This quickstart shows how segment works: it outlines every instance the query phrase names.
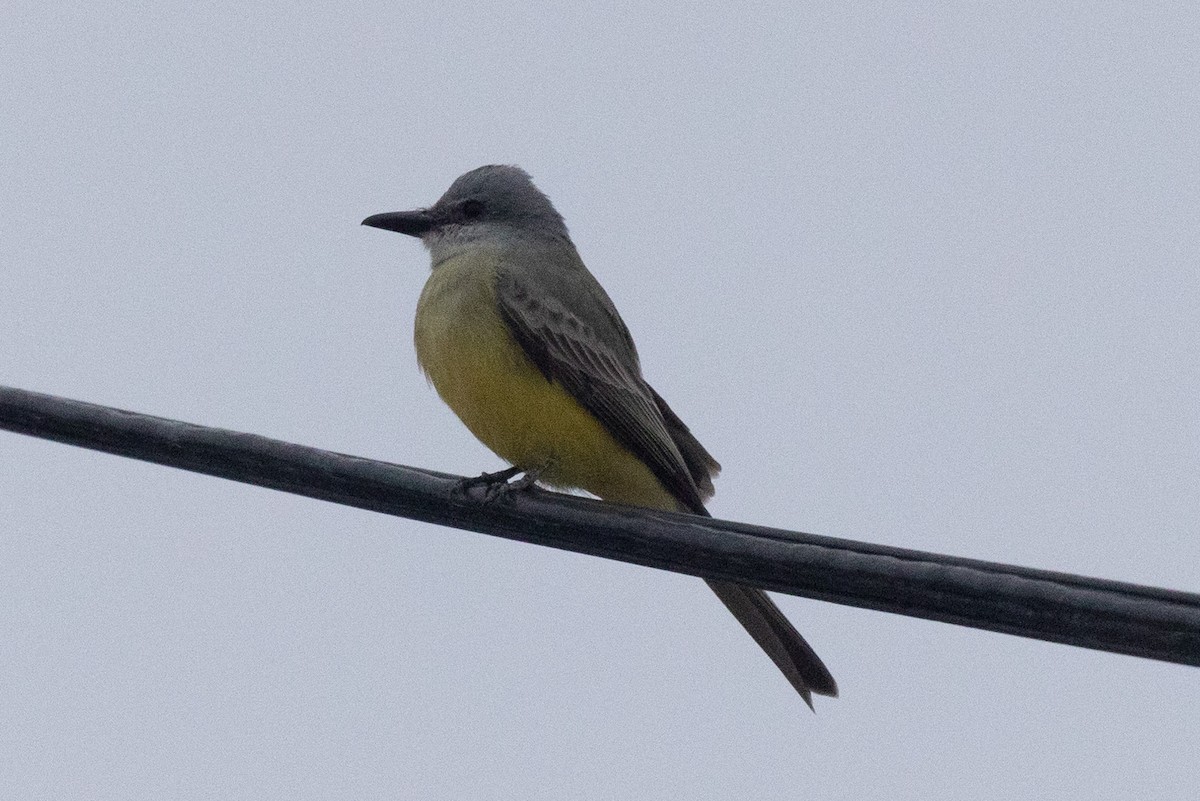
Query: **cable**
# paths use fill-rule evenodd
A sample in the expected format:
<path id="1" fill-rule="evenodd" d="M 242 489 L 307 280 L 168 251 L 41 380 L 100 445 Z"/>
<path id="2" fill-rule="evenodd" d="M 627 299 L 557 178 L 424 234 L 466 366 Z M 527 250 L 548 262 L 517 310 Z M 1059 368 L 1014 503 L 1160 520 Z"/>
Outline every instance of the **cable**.
<path id="1" fill-rule="evenodd" d="M 818 536 L 687 515 L 641 510 L 539 490 L 510 493 L 486 503 L 484 487 L 464 488 L 461 477 L 349 456 L 254 435 L 195 425 L 13 388 L 0 387 L 0 428 L 11 431 L 388 514 L 704 577 L 737 581 L 788 594 L 1163 661 L 1200 666 L 1200 595 Z"/>

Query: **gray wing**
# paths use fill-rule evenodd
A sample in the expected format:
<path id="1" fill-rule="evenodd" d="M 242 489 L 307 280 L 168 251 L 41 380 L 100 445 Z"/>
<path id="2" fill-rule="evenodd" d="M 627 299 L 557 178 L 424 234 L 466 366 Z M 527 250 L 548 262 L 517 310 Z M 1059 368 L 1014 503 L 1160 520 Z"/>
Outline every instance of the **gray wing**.
<path id="1" fill-rule="evenodd" d="M 641 376 L 635 347 L 611 300 L 571 249 L 551 254 L 540 260 L 525 254 L 519 271 L 501 262 L 497 272 L 496 293 L 499 310 L 521 348 L 548 380 L 558 382 L 606 427 L 615 439 L 641 459 L 685 508 L 704 515 L 703 499 L 712 494 L 712 478 L 720 467 Z"/>
<path id="2" fill-rule="evenodd" d="M 655 390 L 647 385 L 658 409 L 662 415 L 668 431 L 685 462 L 688 470 L 697 487 L 702 500 L 706 500 L 714 494 L 715 490 L 712 479 L 718 475 L 721 469 L 720 465 L 699 442 L 682 421 L 670 408 Z"/>

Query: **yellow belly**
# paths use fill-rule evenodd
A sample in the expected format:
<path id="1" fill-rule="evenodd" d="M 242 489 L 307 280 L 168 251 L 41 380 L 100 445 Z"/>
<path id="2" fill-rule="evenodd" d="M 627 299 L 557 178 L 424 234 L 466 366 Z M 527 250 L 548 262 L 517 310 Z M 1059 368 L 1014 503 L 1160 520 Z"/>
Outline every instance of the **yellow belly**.
<path id="1" fill-rule="evenodd" d="M 495 254 L 479 249 L 436 266 L 423 291 L 417 309 L 414 337 L 418 361 L 439 394 L 473 434 L 501 458 L 522 469 L 540 471 L 541 479 L 552 486 L 583 489 L 606 500 L 645 507 L 676 509 L 676 502 L 645 464 L 614 439 L 598 420 L 556 382 L 550 382 L 525 355 L 497 311 L 494 292 Z"/>

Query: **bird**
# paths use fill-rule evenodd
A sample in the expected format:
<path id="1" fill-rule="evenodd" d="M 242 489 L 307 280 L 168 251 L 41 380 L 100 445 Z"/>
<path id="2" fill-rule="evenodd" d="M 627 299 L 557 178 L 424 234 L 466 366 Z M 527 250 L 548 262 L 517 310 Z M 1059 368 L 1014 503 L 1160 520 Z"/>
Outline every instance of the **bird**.
<path id="1" fill-rule="evenodd" d="M 523 169 L 508 165 L 486 165 L 461 174 L 431 207 L 371 215 L 361 224 L 419 238 L 430 253 L 431 271 L 415 309 L 414 341 L 418 363 L 440 397 L 483 444 L 512 466 L 507 476 L 523 473 L 523 487 L 538 482 L 551 488 L 583 490 L 607 502 L 708 516 L 704 503 L 712 494 L 720 466 L 644 377 L 633 338 L 609 296 L 582 261 L 561 215 Z M 784 675 L 811 709 L 813 694 L 836 697 L 837 684 L 820 658 L 763 590 L 732 581 L 708 579 L 708 585 Z"/>

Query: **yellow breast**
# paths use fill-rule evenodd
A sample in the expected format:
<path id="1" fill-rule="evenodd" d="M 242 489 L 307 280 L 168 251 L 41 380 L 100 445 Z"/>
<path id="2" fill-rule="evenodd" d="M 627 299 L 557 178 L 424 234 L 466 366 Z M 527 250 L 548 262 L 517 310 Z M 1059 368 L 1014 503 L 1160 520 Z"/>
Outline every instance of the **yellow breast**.
<path id="1" fill-rule="evenodd" d="M 620 503 L 668 509 L 676 508 L 675 501 L 643 463 L 616 441 L 599 421 L 557 383 L 547 380 L 521 349 L 497 310 L 495 291 L 497 252 L 480 248 L 457 256 L 438 265 L 427 282 L 417 306 L 414 336 L 418 361 L 439 394 L 477 438 L 500 457 L 521 469 L 542 471 L 542 480 L 554 486 L 584 489 L 600 497 Z"/>

